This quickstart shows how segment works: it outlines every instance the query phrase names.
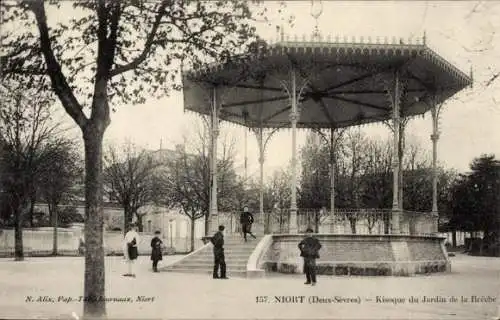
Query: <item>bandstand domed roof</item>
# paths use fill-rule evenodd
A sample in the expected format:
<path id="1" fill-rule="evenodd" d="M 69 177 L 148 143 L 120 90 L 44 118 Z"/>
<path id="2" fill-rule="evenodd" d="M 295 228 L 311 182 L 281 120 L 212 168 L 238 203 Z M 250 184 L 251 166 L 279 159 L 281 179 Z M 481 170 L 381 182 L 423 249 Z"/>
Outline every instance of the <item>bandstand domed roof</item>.
<path id="1" fill-rule="evenodd" d="M 395 70 L 399 70 L 400 88 L 405 93 L 401 101 L 402 116 L 413 116 L 425 113 L 432 107 L 427 102 L 431 96 L 439 104 L 473 83 L 472 79 L 423 43 L 410 44 L 396 43 L 373 43 L 340 41 L 337 37 L 336 41 L 283 41 L 256 49 L 251 53 L 237 57 L 224 64 L 212 64 L 201 70 L 191 70 L 183 73 L 184 99 L 184 109 L 202 114 L 211 114 L 212 90 L 216 87 L 216 98 L 221 105 L 219 119 L 250 127 L 276 128 L 289 126 L 290 97 L 284 87 L 290 88 L 291 69 L 296 75 L 296 87 L 300 113 L 297 127 L 308 128 L 318 128 L 343 127 L 386 120 L 391 118 L 392 107 L 388 89 L 394 88 Z"/>

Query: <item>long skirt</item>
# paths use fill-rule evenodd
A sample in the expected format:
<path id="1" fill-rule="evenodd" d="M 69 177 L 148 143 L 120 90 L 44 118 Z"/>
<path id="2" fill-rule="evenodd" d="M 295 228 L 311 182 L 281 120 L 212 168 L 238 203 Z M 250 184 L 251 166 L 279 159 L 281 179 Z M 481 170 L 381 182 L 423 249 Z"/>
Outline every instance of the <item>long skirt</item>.
<path id="1" fill-rule="evenodd" d="M 138 250 L 136 246 L 128 246 L 128 256 L 130 260 L 136 260 L 138 256 Z"/>

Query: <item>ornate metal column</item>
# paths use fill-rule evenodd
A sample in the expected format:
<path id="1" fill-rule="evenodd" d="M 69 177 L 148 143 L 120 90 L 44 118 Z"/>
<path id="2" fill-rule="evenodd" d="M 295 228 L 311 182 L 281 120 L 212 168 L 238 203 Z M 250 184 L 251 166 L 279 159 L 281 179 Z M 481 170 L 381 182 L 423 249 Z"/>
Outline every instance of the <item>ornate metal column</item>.
<path id="1" fill-rule="evenodd" d="M 261 124 L 258 128 L 254 128 L 253 130 L 257 137 L 259 149 L 259 168 L 260 174 L 259 179 L 259 207 L 260 215 L 263 220 L 264 224 L 264 233 L 267 234 L 271 233 L 269 222 L 270 217 L 266 217 L 264 211 L 264 171 L 265 153 L 267 145 L 270 139 L 280 128 L 275 128 L 264 137 L 264 129 Z"/>
<path id="2" fill-rule="evenodd" d="M 217 227 L 217 213 L 218 215 L 217 197 L 217 140 L 219 132 L 218 124 L 219 126 L 218 113 L 217 88 L 213 86 L 212 91 L 212 98 L 211 131 L 211 157 L 210 162 L 211 170 L 211 176 L 210 215 L 208 220 L 209 224 L 208 231 L 215 231 Z"/>
<path id="3" fill-rule="evenodd" d="M 264 229 L 264 233 L 266 234 L 270 231 L 268 230 L 267 220 L 264 216 L 264 170 L 263 168 L 265 159 L 264 158 L 265 148 L 263 140 L 263 129 L 261 125 L 257 131 L 257 135 L 259 146 L 259 157 L 258 162 L 259 160 L 259 209 L 260 217 L 265 220 L 263 221 L 265 226 Z"/>
<path id="4" fill-rule="evenodd" d="M 297 233 L 298 229 L 297 210 L 297 150 L 296 135 L 298 116 L 296 81 L 296 76 L 294 68 L 292 66 L 291 75 L 291 86 L 290 90 L 291 98 L 291 109 L 290 116 L 292 135 L 292 161 L 291 194 L 290 216 L 289 225 L 289 232 L 292 234 Z"/>
<path id="5" fill-rule="evenodd" d="M 248 156 L 247 151 L 248 145 L 247 147 L 248 133 L 246 128 L 244 138 L 244 186 L 246 186 L 248 182 Z"/>
<path id="6" fill-rule="evenodd" d="M 394 86 L 392 94 L 393 120 L 393 133 L 394 137 L 393 146 L 393 193 L 392 216 L 392 228 L 391 233 L 396 234 L 400 234 L 400 215 L 401 211 L 399 205 L 399 170 L 400 162 L 398 149 L 399 141 L 400 113 L 400 87 L 399 70 L 396 70 L 394 74 Z"/>
<path id="7" fill-rule="evenodd" d="M 435 221 L 433 225 L 432 232 L 438 232 L 438 204 L 437 206 L 438 199 L 437 182 L 438 184 L 437 159 L 437 145 L 439 138 L 439 113 L 442 105 L 437 105 L 435 97 L 432 97 L 431 104 L 432 126 L 433 130 L 431 136 L 431 140 L 433 145 L 433 149 L 432 156 L 433 154 L 432 165 L 432 214 Z"/>

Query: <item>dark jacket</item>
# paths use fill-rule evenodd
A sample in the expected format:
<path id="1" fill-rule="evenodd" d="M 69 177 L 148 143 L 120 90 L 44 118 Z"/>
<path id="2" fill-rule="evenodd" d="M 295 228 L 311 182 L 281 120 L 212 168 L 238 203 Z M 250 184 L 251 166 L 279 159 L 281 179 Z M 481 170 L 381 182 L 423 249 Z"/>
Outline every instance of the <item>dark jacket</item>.
<path id="1" fill-rule="evenodd" d="M 151 246 L 152 250 L 151 255 L 151 260 L 155 261 L 162 260 L 162 245 L 163 243 L 159 238 L 155 236 L 151 241 Z"/>
<path id="2" fill-rule="evenodd" d="M 240 223 L 243 224 L 253 224 L 254 220 L 253 215 L 249 212 L 242 212 L 240 216 Z"/>
<path id="3" fill-rule="evenodd" d="M 301 252 L 300 256 L 306 258 L 319 258 L 319 250 L 320 250 L 322 246 L 319 241 L 319 240 L 311 236 L 308 236 L 301 241 L 298 246 Z"/>
<path id="4" fill-rule="evenodd" d="M 214 246 L 214 251 L 221 251 L 223 250 L 224 242 L 224 237 L 222 232 L 221 231 L 217 231 L 211 239 L 211 241 Z"/>

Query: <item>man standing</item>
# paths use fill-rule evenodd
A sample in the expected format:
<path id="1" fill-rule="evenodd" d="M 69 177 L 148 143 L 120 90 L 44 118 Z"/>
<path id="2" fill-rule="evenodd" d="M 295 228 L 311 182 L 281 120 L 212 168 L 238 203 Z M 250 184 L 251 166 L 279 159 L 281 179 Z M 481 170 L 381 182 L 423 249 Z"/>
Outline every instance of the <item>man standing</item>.
<path id="1" fill-rule="evenodd" d="M 225 228 L 223 225 L 220 225 L 217 232 L 215 234 L 211 239 L 211 241 L 214 247 L 213 249 L 214 255 L 214 260 L 213 279 L 228 279 L 226 275 L 226 266 L 224 252 L 224 237 L 223 232 Z M 218 271 L 220 267 L 220 276 L 219 278 Z"/>
<path id="2" fill-rule="evenodd" d="M 137 259 L 138 255 L 138 244 L 140 240 L 138 233 L 137 233 L 135 224 L 132 223 L 129 227 L 129 231 L 126 234 L 124 238 L 124 256 L 126 260 L 128 267 L 128 273 L 124 274 L 123 276 L 135 277 L 135 273 L 133 269 L 134 264 Z"/>
<path id="3" fill-rule="evenodd" d="M 251 227 L 254 221 L 253 215 L 250 213 L 247 206 L 245 206 L 240 216 L 240 221 L 242 228 L 243 236 L 246 243 L 247 239 L 247 233 L 251 235 L 256 240 L 256 236 L 251 232 Z"/>
<path id="4" fill-rule="evenodd" d="M 306 237 L 299 243 L 298 247 L 301 253 L 300 255 L 304 260 L 304 272 L 306 275 L 306 280 L 305 284 L 310 284 L 314 286 L 316 283 L 316 259 L 319 258 L 319 251 L 322 246 L 319 241 L 319 240 L 312 236 L 313 231 L 310 227 L 306 231 Z"/>

